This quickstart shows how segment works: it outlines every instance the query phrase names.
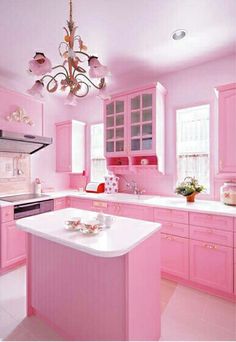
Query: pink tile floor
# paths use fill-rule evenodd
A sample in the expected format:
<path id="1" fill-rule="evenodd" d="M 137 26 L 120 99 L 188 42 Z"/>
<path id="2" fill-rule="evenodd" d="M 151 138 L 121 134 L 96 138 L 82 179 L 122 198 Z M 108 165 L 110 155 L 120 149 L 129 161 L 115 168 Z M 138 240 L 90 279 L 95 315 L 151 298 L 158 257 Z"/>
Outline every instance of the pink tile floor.
<path id="1" fill-rule="evenodd" d="M 172 340 L 184 341 L 188 340 L 201 341 L 232 341 L 236 340 L 236 305 L 230 302 L 224 300 L 177 284 L 166 280 L 161 280 L 161 287 L 162 323 L 162 335 L 160 340 Z M 25 266 L 0 277 L 0 340 L 10 340 L 43 341 L 47 340 L 52 341 L 59 340 L 63 340 L 59 335 L 42 321 L 36 317 L 27 318 L 25 310 Z"/>

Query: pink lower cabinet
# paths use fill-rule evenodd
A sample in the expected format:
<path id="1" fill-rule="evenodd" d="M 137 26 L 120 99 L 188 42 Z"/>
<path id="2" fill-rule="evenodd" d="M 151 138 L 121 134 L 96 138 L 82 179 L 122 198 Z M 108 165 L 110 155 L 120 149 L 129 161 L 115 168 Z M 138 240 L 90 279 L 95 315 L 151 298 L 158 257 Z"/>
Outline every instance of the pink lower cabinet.
<path id="1" fill-rule="evenodd" d="M 188 239 L 172 235 L 161 233 L 161 271 L 175 276 L 184 279 L 189 279 L 189 250 Z"/>
<path id="2" fill-rule="evenodd" d="M 26 254 L 25 238 L 25 233 L 16 229 L 15 221 L 9 221 L 11 222 L 2 223 L 1 228 L 1 267 L 4 268 L 11 266 L 25 260 Z"/>
<path id="3" fill-rule="evenodd" d="M 61 197 L 63 198 L 58 198 L 54 199 L 54 210 L 56 210 L 63 209 L 67 207 L 67 201 L 66 197 Z"/>
<path id="4" fill-rule="evenodd" d="M 224 292 L 233 293 L 233 248 L 207 242 L 191 240 L 190 243 L 190 280 L 201 285 L 204 285 Z"/>

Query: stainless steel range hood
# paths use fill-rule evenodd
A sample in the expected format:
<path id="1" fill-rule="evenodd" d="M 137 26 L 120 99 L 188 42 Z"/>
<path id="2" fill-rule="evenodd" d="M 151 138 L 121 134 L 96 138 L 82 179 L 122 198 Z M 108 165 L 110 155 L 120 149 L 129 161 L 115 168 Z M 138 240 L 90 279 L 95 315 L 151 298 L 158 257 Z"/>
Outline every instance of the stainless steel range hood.
<path id="1" fill-rule="evenodd" d="M 32 154 L 51 144 L 53 140 L 51 138 L 40 136 L 34 136 L 34 135 L 18 133 L 1 130 L 0 131 L 0 152 L 8 152 L 21 153 Z"/>

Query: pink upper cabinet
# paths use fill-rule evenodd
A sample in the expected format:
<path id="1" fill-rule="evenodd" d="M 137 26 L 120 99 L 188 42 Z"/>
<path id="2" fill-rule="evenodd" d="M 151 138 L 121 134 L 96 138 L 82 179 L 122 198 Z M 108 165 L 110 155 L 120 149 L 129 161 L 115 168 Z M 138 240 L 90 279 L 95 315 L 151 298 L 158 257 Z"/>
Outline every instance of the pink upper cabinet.
<path id="1" fill-rule="evenodd" d="M 56 171 L 61 172 L 82 173 L 85 167 L 85 123 L 74 120 L 62 122 L 56 124 Z"/>
<path id="2" fill-rule="evenodd" d="M 41 102 L 34 99 L 29 96 L 25 95 L 9 90 L 0 87 L 0 128 L 4 130 L 17 132 L 22 133 L 27 133 L 37 135 L 43 135 L 43 105 Z M 24 110 L 25 113 L 33 123 L 32 125 L 27 124 L 23 122 L 13 121 L 9 121 L 5 118 L 20 108 Z"/>
<path id="3" fill-rule="evenodd" d="M 107 162 L 108 168 L 115 170 L 124 166 L 126 172 L 128 167 L 154 167 L 158 165 L 159 172 L 164 172 L 164 99 L 166 90 L 158 83 L 137 89 L 114 96 L 111 101 L 106 100 L 104 104 L 105 140 L 105 154 L 107 158 Z"/>
<path id="4" fill-rule="evenodd" d="M 125 96 L 121 96 L 105 102 L 104 108 L 105 122 L 106 129 L 105 130 L 105 148 L 106 156 L 116 156 L 114 155 L 122 156 L 127 154 L 127 102 Z"/>
<path id="5" fill-rule="evenodd" d="M 218 120 L 219 126 L 219 173 L 229 175 L 233 173 L 236 175 L 236 154 L 235 150 L 236 144 L 236 83 L 218 87 L 217 89 L 218 93 L 218 98 L 219 122 Z"/>

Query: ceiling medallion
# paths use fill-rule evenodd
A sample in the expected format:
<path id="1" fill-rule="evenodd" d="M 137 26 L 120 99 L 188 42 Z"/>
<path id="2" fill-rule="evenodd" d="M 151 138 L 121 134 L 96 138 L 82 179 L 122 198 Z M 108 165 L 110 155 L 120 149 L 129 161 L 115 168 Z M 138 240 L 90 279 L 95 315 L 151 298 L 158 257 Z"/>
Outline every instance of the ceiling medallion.
<path id="1" fill-rule="evenodd" d="M 29 63 L 29 71 L 33 74 L 42 77 L 36 81 L 32 88 L 28 90 L 28 94 L 41 96 L 45 85 L 48 92 L 51 93 L 57 92 L 58 88 L 62 91 L 68 91 L 67 104 L 76 105 L 76 97 L 85 97 L 89 92 L 91 86 L 99 90 L 104 90 L 106 85 L 105 78 L 108 74 L 108 68 L 100 63 L 97 56 L 89 55 L 87 52 L 87 47 L 79 35 L 76 35 L 77 26 L 75 26 L 72 16 L 72 0 L 69 0 L 69 19 L 67 22 L 67 27 L 64 27 L 66 34 L 63 42 L 60 43 L 58 48 L 60 56 L 63 58 L 62 64 L 53 66 L 50 60 L 41 52 L 36 52 L 34 57 Z M 86 63 L 89 68 L 88 72 L 82 63 Z M 96 83 L 89 78 L 97 79 Z"/>

